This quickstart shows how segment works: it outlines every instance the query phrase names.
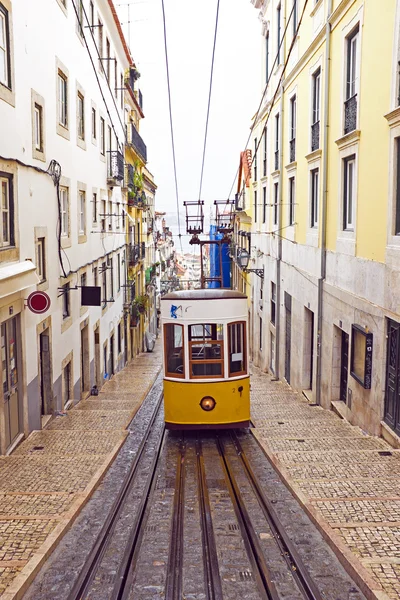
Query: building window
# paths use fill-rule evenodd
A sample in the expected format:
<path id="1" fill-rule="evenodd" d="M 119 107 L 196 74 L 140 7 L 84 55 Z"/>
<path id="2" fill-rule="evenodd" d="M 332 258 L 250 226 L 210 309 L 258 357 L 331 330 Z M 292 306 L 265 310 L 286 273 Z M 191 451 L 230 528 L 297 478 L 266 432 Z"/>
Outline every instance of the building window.
<path id="1" fill-rule="evenodd" d="M 358 73 L 357 54 L 358 50 L 359 28 L 357 27 L 346 39 L 346 81 L 345 104 L 344 133 L 346 134 L 356 129 L 357 123 L 357 93 Z"/>
<path id="2" fill-rule="evenodd" d="M 122 338 L 121 329 L 121 325 L 119 322 L 117 330 L 117 342 L 118 354 L 121 354 L 122 350 Z"/>
<path id="3" fill-rule="evenodd" d="M 80 236 L 85 234 L 86 221 L 85 214 L 86 210 L 85 201 L 86 200 L 85 195 L 85 191 L 79 190 L 78 194 L 79 212 L 79 232 Z"/>
<path id="4" fill-rule="evenodd" d="M 46 275 L 45 252 L 45 239 L 46 238 L 42 237 L 37 239 L 37 274 L 41 283 L 46 280 Z"/>
<path id="5" fill-rule="evenodd" d="M 113 209 L 113 205 L 112 201 L 109 201 L 108 204 L 108 227 L 109 231 L 112 231 L 113 223 L 113 217 L 112 213 Z"/>
<path id="6" fill-rule="evenodd" d="M 279 190 L 279 184 L 275 182 L 274 187 L 274 198 L 273 215 L 273 219 L 274 225 L 277 225 L 278 221 L 278 210 Z"/>
<path id="7" fill-rule="evenodd" d="M 298 20 L 298 0 L 293 0 L 292 17 L 292 26 L 293 38 L 296 37 L 297 32 Z"/>
<path id="8" fill-rule="evenodd" d="M 257 138 L 255 138 L 254 141 L 254 158 L 253 167 L 254 177 L 254 181 L 257 181 Z"/>
<path id="9" fill-rule="evenodd" d="M 373 344 L 373 334 L 365 330 L 365 328 L 359 325 L 353 324 L 351 340 L 352 344 L 351 349 L 350 374 L 354 378 L 366 389 L 371 389 L 372 360 Z"/>
<path id="10" fill-rule="evenodd" d="M 39 104 L 35 103 L 34 106 L 34 139 L 35 149 L 39 151 L 39 152 L 43 152 L 43 115 L 42 108 Z"/>
<path id="11" fill-rule="evenodd" d="M 290 158 L 289 162 L 291 163 L 296 160 L 296 150 L 295 146 L 296 142 L 296 113 L 297 107 L 296 94 L 290 100 L 290 143 L 289 141 L 290 149 Z"/>
<path id="12" fill-rule="evenodd" d="M 319 169 L 315 169 L 310 172 L 311 182 L 311 222 L 310 224 L 312 228 L 318 226 L 318 213 L 319 191 Z"/>
<path id="13" fill-rule="evenodd" d="M 93 269 L 93 282 L 95 287 L 99 286 L 98 285 L 98 269 L 99 268 L 95 267 Z"/>
<path id="14" fill-rule="evenodd" d="M 312 75 L 312 115 L 311 138 L 311 150 L 314 151 L 320 148 L 320 96 L 321 74 L 321 70 L 319 69 Z"/>
<path id="15" fill-rule="evenodd" d="M 261 351 L 263 346 L 262 342 L 263 338 L 263 326 L 262 319 L 263 318 L 259 317 L 259 350 Z"/>
<path id="16" fill-rule="evenodd" d="M 266 221 L 267 203 L 267 189 L 265 185 L 263 188 L 263 223 L 267 222 Z"/>
<path id="17" fill-rule="evenodd" d="M 102 232 L 105 232 L 106 228 L 106 202 L 107 201 L 103 200 L 101 202 L 101 215 L 100 213 L 101 221 L 101 228 Z"/>
<path id="18" fill-rule="evenodd" d="M 124 103 L 124 78 L 122 73 L 120 76 L 120 83 L 121 105 L 121 109 L 123 109 Z"/>
<path id="19" fill-rule="evenodd" d="M 115 298 L 114 297 L 114 271 L 113 258 L 111 258 L 109 259 L 110 279 L 110 291 L 111 299 Z"/>
<path id="20" fill-rule="evenodd" d="M 257 192 L 258 191 L 254 190 L 254 223 L 257 223 Z"/>
<path id="21" fill-rule="evenodd" d="M 294 225 L 294 221 L 295 201 L 295 179 L 296 178 L 293 177 L 289 178 L 289 225 Z"/>
<path id="22" fill-rule="evenodd" d="M 92 215 L 93 219 L 93 223 L 97 223 L 97 193 L 93 193 L 93 201 L 92 199 L 93 206 L 93 210 Z"/>
<path id="23" fill-rule="evenodd" d="M 343 229 L 352 231 L 354 228 L 354 211 L 355 189 L 355 155 L 345 158 L 343 162 L 344 170 L 343 197 Z"/>
<path id="24" fill-rule="evenodd" d="M 68 193 L 68 189 L 65 187 L 60 187 L 60 198 L 61 220 L 61 236 L 68 237 L 69 233 L 69 212 Z"/>
<path id="25" fill-rule="evenodd" d="M 110 50 L 110 42 L 108 38 L 106 38 L 106 76 L 109 83 L 110 81 L 110 65 L 111 61 Z"/>
<path id="26" fill-rule="evenodd" d="M 69 361 L 65 366 L 63 370 L 64 390 L 64 406 L 66 405 L 69 400 L 72 396 L 72 392 L 71 371 L 71 361 Z"/>
<path id="27" fill-rule="evenodd" d="M 70 284 L 68 283 L 63 286 L 62 300 L 63 308 L 63 319 L 65 319 L 70 316 Z"/>
<path id="28" fill-rule="evenodd" d="M 10 64 L 10 51 L 9 28 L 9 21 L 8 12 L 0 2 L 0 83 L 11 89 Z"/>
<path id="29" fill-rule="evenodd" d="M 120 254 L 117 254 L 117 292 L 119 292 L 121 288 L 121 258 Z"/>
<path id="30" fill-rule="evenodd" d="M 90 0 L 89 9 L 90 19 L 90 23 L 93 28 L 95 23 L 94 10 L 94 4 L 92 0 Z"/>
<path id="31" fill-rule="evenodd" d="M 400 235 L 400 137 L 395 139 L 396 149 L 395 147 L 396 155 L 396 190 L 395 208 L 394 231 L 394 235 Z"/>
<path id="32" fill-rule="evenodd" d="M 263 176 L 265 177 L 267 174 L 267 130 L 265 127 L 263 134 Z"/>
<path id="33" fill-rule="evenodd" d="M 270 311 L 270 320 L 273 325 L 275 325 L 276 315 L 276 284 L 273 282 L 271 282 L 271 290 Z"/>
<path id="34" fill-rule="evenodd" d="M 278 112 L 275 117 L 275 170 L 279 169 L 279 129 L 280 116 Z"/>
<path id="35" fill-rule="evenodd" d="M 78 138 L 82 140 L 86 139 L 85 138 L 85 127 L 84 102 L 84 98 L 82 94 L 78 92 L 77 99 L 77 103 L 78 131 Z"/>
<path id="36" fill-rule="evenodd" d="M 77 5 L 77 30 L 79 34 L 79 35 L 83 37 L 83 2 L 82 0 L 78 0 Z"/>
<path id="37" fill-rule="evenodd" d="M 66 76 L 60 71 L 58 73 L 58 116 L 59 124 L 66 128 L 68 127 L 67 99 L 68 91 L 68 85 Z"/>
<path id="38" fill-rule="evenodd" d="M 119 97 L 118 96 L 118 64 L 116 59 L 114 56 L 114 90 L 115 98 Z"/>
<path id="39" fill-rule="evenodd" d="M 96 109 L 92 107 L 92 137 L 95 141 L 97 138 L 97 118 Z"/>
<path id="40" fill-rule="evenodd" d="M 279 4 L 277 8 L 277 56 L 277 60 L 278 66 L 281 62 L 281 4 Z"/>
<path id="41" fill-rule="evenodd" d="M 87 277 L 86 273 L 84 273 L 81 275 L 81 279 L 80 283 L 81 287 L 86 287 L 87 285 Z"/>
<path id="42" fill-rule="evenodd" d="M 102 275 L 102 291 L 103 301 L 102 305 L 104 309 L 105 308 L 107 304 L 107 269 L 105 261 L 104 263 L 103 261 L 101 269 Z"/>
<path id="43" fill-rule="evenodd" d="M 0 231 L 0 247 L 5 247 L 14 245 L 14 225 L 13 202 L 13 195 L 12 178 L 4 173 L 0 173 L 1 198 L 0 211 L 1 222 Z"/>
<path id="44" fill-rule="evenodd" d="M 98 53 L 100 58 L 99 61 L 99 68 L 100 72 L 102 72 L 103 66 L 102 57 L 103 59 L 103 25 L 99 18 L 98 20 Z"/>
<path id="45" fill-rule="evenodd" d="M 270 58 L 269 39 L 269 30 L 266 35 L 265 42 L 265 69 L 266 83 L 268 83 L 269 75 L 269 66 Z"/>
<path id="46" fill-rule="evenodd" d="M 100 151 L 103 156 L 105 155 L 105 121 L 103 117 L 100 117 Z"/>

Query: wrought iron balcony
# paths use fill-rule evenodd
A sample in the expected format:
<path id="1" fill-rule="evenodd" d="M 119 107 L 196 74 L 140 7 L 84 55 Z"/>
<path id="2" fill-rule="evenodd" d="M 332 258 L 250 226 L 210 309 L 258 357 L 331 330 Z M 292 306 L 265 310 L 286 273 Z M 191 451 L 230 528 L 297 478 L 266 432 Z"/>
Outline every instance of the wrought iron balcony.
<path id="1" fill-rule="evenodd" d="M 127 164 L 125 170 L 125 187 L 126 187 L 130 190 L 132 190 L 134 185 L 134 166 L 130 164 Z"/>
<path id="2" fill-rule="evenodd" d="M 118 151 L 107 151 L 108 157 L 108 178 L 117 181 L 122 182 L 124 179 L 124 158 L 122 153 L 118 149 Z"/>
<path id="3" fill-rule="evenodd" d="M 319 149 L 320 147 L 320 121 L 316 121 L 311 127 L 311 150 L 312 152 Z"/>
<path id="4" fill-rule="evenodd" d="M 142 158 L 146 163 L 147 161 L 147 148 L 142 138 L 134 126 L 135 125 L 131 125 L 131 140 L 130 144 L 135 150 Z"/>
<path id="5" fill-rule="evenodd" d="M 357 94 L 356 94 L 345 101 L 345 109 L 344 130 L 344 134 L 350 133 L 350 132 L 355 130 L 357 126 Z"/>
<path id="6" fill-rule="evenodd" d="M 129 266 L 134 266 L 138 264 L 140 256 L 140 245 L 138 244 L 130 244 L 128 247 L 128 254 Z"/>
<path id="7" fill-rule="evenodd" d="M 294 162 L 296 159 L 296 139 L 294 138 L 289 142 L 290 146 L 290 163 Z"/>
<path id="8" fill-rule="evenodd" d="M 142 209 L 146 208 L 146 196 L 144 191 L 131 191 L 128 195 L 128 206 L 132 206 L 137 208 Z"/>
<path id="9" fill-rule="evenodd" d="M 244 210 L 244 202 L 245 202 L 244 198 L 244 194 L 235 194 L 235 211 L 239 211 L 237 212 Z"/>
<path id="10" fill-rule="evenodd" d="M 279 150 L 276 150 L 275 153 L 275 170 L 278 170 L 279 168 Z"/>
<path id="11" fill-rule="evenodd" d="M 143 261 L 145 259 L 146 253 L 146 249 L 145 242 L 141 242 L 140 247 L 140 257 Z"/>

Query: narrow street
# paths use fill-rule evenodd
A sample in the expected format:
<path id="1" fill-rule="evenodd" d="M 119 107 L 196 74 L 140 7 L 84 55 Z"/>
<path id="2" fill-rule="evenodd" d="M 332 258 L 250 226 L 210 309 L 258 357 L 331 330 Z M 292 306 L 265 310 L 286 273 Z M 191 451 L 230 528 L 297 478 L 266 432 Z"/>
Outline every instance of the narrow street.
<path id="1" fill-rule="evenodd" d="M 214 598 L 265 598 L 263 578 L 271 578 L 278 598 L 309 598 L 296 577 L 303 572 L 320 598 L 360 600 L 364 598 L 398 598 L 399 524 L 395 519 L 400 499 L 398 451 L 390 450 L 383 440 L 366 436 L 333 413 L 312 405 L 287 386 L 252 368 L 252 419 L 255 427 L 248 434 L 163 432 L 163 410 L 157 407 L 162 394 L 159 343 L 153 353 L 142 355 L 108 382 L 99 397 L 81 402 L 66 415 L 57 417 L 45 431 L 33 433 L 12 457 L 2 457 L 1 483 L 2 497 L 1 527 L 4 553 L 1 563 L 2 599 L 7 600 L 23 596 L 27 600 L 57 600 L 83 597 L 99 599 L 114 598 L 123 579 L 123 598 L 207 598 L 209 588 L 216 590 Z M 135 473 L 110 534 L 95 559 L 92 552 L 127 475 L 137 459 Z M 295 559 L 275 541 L 282 538 L 269 520 L 262 498 L 266 501 L 293 547 Z M 241 455 L 246 458 L 257 483 L 251 483 Z M 28 457 L 23 471 L 18 460 Z M 153 381 L 151 392 L 138 409 Z M 49 461 L 50 451 L 58 460 Z M 148 428 L 146 443 L 141 442 Z"/>

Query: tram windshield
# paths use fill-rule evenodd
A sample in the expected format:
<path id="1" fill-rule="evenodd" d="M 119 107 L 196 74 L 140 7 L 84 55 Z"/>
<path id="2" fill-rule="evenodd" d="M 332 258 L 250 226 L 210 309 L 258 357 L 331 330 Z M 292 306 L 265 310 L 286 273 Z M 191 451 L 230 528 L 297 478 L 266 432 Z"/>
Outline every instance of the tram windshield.
<path id="1" fill-rule="evenodd" d="M 237 322 L 235 323 L 228 324 L 229 357 L 229 376 L 234 376 L 241 375 L 246 373 L 246 335 L 245 322 Z"/>
<path id="2" fill-rule="evenodd" d="M 189 360 L 190 378 L 221 378 L 224 376 L 223 331 L 223 324 L 197 324 L 195 325 L 189 325 Z"/>
<path id="3" fill-rule="evenodd" d="M 170 323 L 164 325 L 164 340 L 165 362 L 165 372 L 166 376 L 182 378 L 184 375 L 184 347 L 183 326 L 176 324 Z"/>

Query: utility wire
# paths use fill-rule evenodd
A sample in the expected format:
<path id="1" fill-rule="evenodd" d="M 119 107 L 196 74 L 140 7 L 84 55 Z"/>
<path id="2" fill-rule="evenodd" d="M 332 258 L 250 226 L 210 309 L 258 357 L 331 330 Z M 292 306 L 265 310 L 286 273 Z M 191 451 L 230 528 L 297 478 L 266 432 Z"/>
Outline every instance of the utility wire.
<path id="1" fill-rule="evenodd" d="M 244 147 L 246 149 L 258 120 L 259 114 L 261 110 L 268 87 L 271 80 L 274 69 L 277 64 L 280 54 L 289 26 L 292 17 L 295 9 L 295 4 L 294 2 L 287 21 L 281 41 L 279 46 L 266 83 L 260 101 L 256 114 L 253 120 L 247 140 Z M 305 8 L 309 0 L 306 0 L 304 5 L 303 12 L 300 19 L 294 37 L 293 35 L 292 45 L 298 34 L 299 29 L 304 13 Z M 240 166 L 239 166 L 236 171 L 228 196 L 228 200 L 231 195 L 239 172 Z M 290 56 L 291 48 L 286 61 L 277 88 L 278 90 Z M 276 90 L 273 100 L 275 100 L 277 92 Z M 273 102 L 271 104 L 273 107 Z M 258 150 L 259 143 L 257 147 Z M 261 136 L 260 141 L 261 143 Z"/>
<path id="2" fill-rule="evenodd" d="M 199 200 L 201 199 L 201 195 L 203 178 L 205 159 L 208 129 L 209 118 L 211 99 L 213 76 L 216 43 L 218 26 L 219 12 L 220 0 L 217 1 L 217 6 L 214 37 L 212 57 L 210 79 L 209 91 L 207 112 L 205 130 L 204 143 L 202 161 L 200 182 L 199 195 Z"/>
<path id="3" fill-rule="evenodd" d="M 163 23 L 164 39 L 164 43 L 166 64 L 167 82 L 168 91 L 169 111 L 170 123 L 171 137 L 173 160 L 175 187 L 177 209 L 178 229 L 178 235 L 182 252 L 183 252 L 182 243 L 182 237 L 180 224 L 179 203 L 178 185 L 176 163 L 175 148 L 173 128 L 172 110 L 171 97 L 170 84 L 169 69 L 168 54 L 167 45 L 166 22 L 165 13 L 164 0 L 161 0 L 162 4 Z"/>

